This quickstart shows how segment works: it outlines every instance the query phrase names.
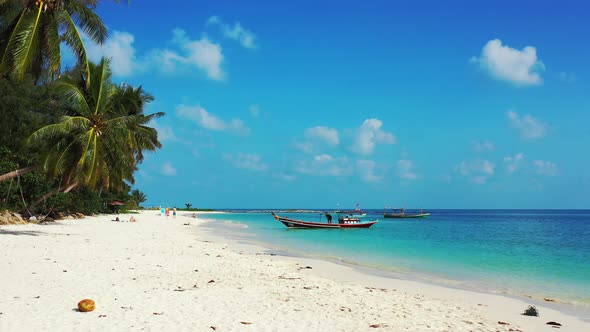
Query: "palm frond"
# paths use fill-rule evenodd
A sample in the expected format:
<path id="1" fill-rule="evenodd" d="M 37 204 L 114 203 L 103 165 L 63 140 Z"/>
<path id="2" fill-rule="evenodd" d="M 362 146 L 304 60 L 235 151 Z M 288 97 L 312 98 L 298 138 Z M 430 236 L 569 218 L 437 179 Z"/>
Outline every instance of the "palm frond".
<path id="1" fill-rule="evenodd" d="M 22 25 L 18 24 L 14 32 L 14 39 L 10 39 L 13 44 L 8 44 L 6 53 L 10 53 L 13 63 L 13 72 L 18 79 L 23 79 L 26 73 L 31 69 L 34 57 L 38 54 L 39 50 L 40 38 L 42 8 L 38 8 L 37 10 L 26 13 L 23 14 L 23 18 Z"/>
<path id="2" fill-rule="evenodd" d="M 78 63 L 83 65 L 87 76 L 86 85 L 89 86 L 91 82 L 90 73 L 90 63 L 87 54 L 83 39 L 75 23 L 72 18 L 67 11 L 62 11 L 58 13 L 57 18 L 61 25 L 63 25 L 63 32 L 62 36 L 63 40 L 72 50 L 76 56 Z"/>
<path id="3" fill-rule="evenodd" d="M 85 116 L 90 116 L 92 112 L 85 95 L 83 91 L 78 87 L 75 81 L 67 77 L 63 78 L 54 83 L 55 91 L 66 100 L 69 102 L 69 106 L 80 115 Z"/>
<path id="4" fill-rule="evenodd" d="M 51 79 L 53 79 L 57 77 L 61 70 L 61 52 L 60 47 L 59 24 L 52 16 L 48 15 L 44 15 L 43 21 L 43 42 L 46 46 L 45 52 L 38 52 L 45 55 L 45 57 Z"/>
<path id="5" fill-rule="evenodd" d="M 91 40 L 98 44 L 102 44 L 108 36 L 108 31 L 101 19 L 93 10 L 93 8 L 89 8 L 79 1 L 68 1 L 65 8 L 69 15 L 77 25 L 83 30 L 85 34 L 89 36 Z"/>

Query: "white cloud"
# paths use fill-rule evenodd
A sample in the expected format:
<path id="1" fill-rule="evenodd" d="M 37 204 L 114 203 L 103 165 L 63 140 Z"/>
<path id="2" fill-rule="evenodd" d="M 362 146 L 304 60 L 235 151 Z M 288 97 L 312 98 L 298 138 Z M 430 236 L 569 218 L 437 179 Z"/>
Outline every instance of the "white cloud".
<path id="1" fill-rule="evenodd" d="M 352 174 L 352 168 L 347 158 L 335 158 L 327 154 L 315 155 L 311 160 L 303 160 L 298 163 L 295 168 L 296 172 L 309 175 L 322 176 L 348 176 Z"/>
<path id="2" fill-rule="evenodd" d="M 258 117 L 260 114 L 260 107 L 257 105 L 251 105 L 249 108 L 249 110 L 250 114 L 254 117 Z"/>
<path id="3" fill-rule="evenodd" d="M 296 180 L 296 176 L 292 175 L 293 174 L 281 173 L 275 173 L 271 176 L 274 178 L 285 181 L 292 181 Z"/>
<path id="4" fill-rule="evenodd" d="M 335 146 L 339 144 L 339 137 L 337 129 L 321 126 L 317 126 L 310 128 L 306 129 L 304 135 L 308 140 L 319 141 L 324 142 L 329 145 Z"/>
<path id="5" fill-rule="evenodd" d="M 233 26 L 225 23 L 217 16 L 213 16 L 209 18 L 207 25 L 215 25 L 219 26 L 224 36 L 236 41 L 240 43 L 244 47 L 249 49 L 253 49 L 257 48 L 255 41 L 256 37 L 253 32 L 245 28 L 238 22 L 233 24 Z"/>
<path id="6" fill-rule="evenodd" d="M 211 79 L 220 81 L 224 79 L 226 75 L 222 68 L 224 57 L 221 45 L 211 42 L 208 38 L 204 37 L 197 39 L 190 39 L 184 30 L 178 28 L 173 30 L 173 35 L 172 42 L 178 48 L 177 50 L 165 49 L 158 49 L 152 50 L 149 59 L 150 65 L 157 70 L 168 73 L 185 72 L 194 68 L 201 70 Z"/>
<path id="7" fill-rule="evenodd" d="M 225 154 L 224 159 L 229 162 L 234 166 L 238 168 L 256 171 L 267 171 L 268 167 L 262 160 L 261 156 L 257 154 L 252 154 L 238 153 L 237 155 Z"/>
<path id="8" fill-rule="evenodd" d="M 176 170 L 170 162 L 164 162 L 164 163 L 161 170 L 162 174 L 168 176 L 172 176 L 176 175 Z"/>
<path id="9" fill-rule="evenodd" d="M 491 151 L 495 150 L 495 146 L 493 142 L 487 140 L 480 142 L 475 140 L 470 142 L 474 150 L 477 152 Z"/>
<path id="10" fill-rule="evenodd" d="M 568 83 L 575 83 L 577 80 L 577 76 L 573 73 L 564 72 L 560 72 L 558 76 L 561 81 Z"/>
<path id="11" fill-rule="evenodd" d="M 487 160 L 483 159 L 478 159 L 470 161 L 463 161 L 459 164 L 455 166 L 455 171 L 464 176 L 469 178 L 473 182 L 478 184 L 482 184 L 486 183 L 488 178 L 492 176 L 495 172 L 495 165 L 491 162 Z"/>
<path id="12" fill-rule="evenodd" d="M 307 128 L 304 132 L 305 141 L 295 142 L 294 147 L 299 150 L 307 154 L 316 154 L 326 147 L 333 147 L 339 145 L 340 142 L 338 130 L 336 129 L 323 126 L 317 126 L 315 127 Z"/>
<path id="13" fill-rule="evenodd" d="M 520 117 L 518 113 L 512 111 L 508 111 L 507 116 L 513 126 L 519 131 L 522 138 L 532 140 L 541 138 L 545 136 L 547 132 L 547 125 L 535 118 L 529 115 L 527 115 Z"/>
<path id="14" fill-rule="evenodd" d="M 414 171 L 414 164 L 411 160 L 403 159 L 397 162 L 399 176 L 403 179 L 412 180 L 419 179 L 421 176 Z"/>
<path id="15" fill-rule="evenodd" d="M 222 68 L 224 57 L 221 45 L 210 41 L 206 36 L 199 39 L 191 39 L 183 29 L 175 29 L 173 33 L 172 42 L 174 46 L 173 48 L 147 50 L 141 57 L 136 56 L 137 52 L 134 46 L 135 36 L 129 32 L 121 31 L 115 31 L 103 45 L 95 44 L 88 36 L 82 35 L 85 43 L 89 58 L 97 63 L 103 56 L 110 60 L 110 68 L 115 76 L 127 77 L 140 72 L 161 72 L 169 74 L 190 72 L 196 69 L 205 73 L 209 79 L 220 81 L 225 80 L 226 74 Z M 66 52 L 66 58 L 73 59 L 72 55 Z"/>
<path id="16" fill-rule="evenodd" d="M 295 142 L 293 145 L 295 148 L 307 154 L 313 154 L 316 152 L 316 148 L 314 144 L 311 142 L 306 141 L 302 142 Z"/>
<path id="17" fill-rule="evenodd" d="M 154 120 L 151 120 L 148 124 L 148 126 L 153 127 L 158 133 L 158 139 L 161 141 L 177 141 L 178 139 L 174 133 L 173 128 L 170 126 L 165 126 L 161 125 Z"/>
<path id="18" fill-rule="evenodd" d="M 376 144 L 395 144 L 395 139 L 394 135 L 388 132 L 381 130 L 382 125 L 382 121 L 375 118 L 370 119 L 366 119 L 357 131 L 355 135 L 355 140 L 351 148 L 353 152 L 367 155 L 373 153 Z"/>
<path id="19" fill-rule="evenodd" d="M 196 106 L 179 105 L 177 108 L 177 112 L 178 116 L 193 120 L 203 128 L 216 131 L 228 131 L 240 134 L 250 134 L 250 129 L 239 119 L 233 119 L 229 121 L 225 121 L 208 112 L 202 107 L 198 105 Z"/>
<path id="20" fill-rule="evenodd" d="M 538 174 L 550 176 L 554 176 L 558 175 L 559 172 L 556 164 L 552 162 L 548 161 L 538 160 L 534 160 L 533 163 L 534 167 L 535 167 Z"/>
<path id="21" fill-rule="evenodd" d="M 376 162 L 372 160 L 357 160 L 356 165 L 357 171 L 360 175 L 363 180 L 367 182 L 376 182 L 382 180 L 383 176 L 376 175 L 375 170 L 376 166 Z"/>
<path id="22" fill-rule="evenodd" d="M 139 63 L 136 57 L 136 51 L 133 45 L 135 39 L 134 35 L 127 32 L 119 31 L 115 30 L 111 36 L 101 45 L 96 44 L 86 36 L 82 36 L 86 46 L 87 52 L 89 59 L 98 63 L 103 56 L 110 60 L 110 68 L 112 71 L 113 75 L 118 76 L 126 77 L 136 73 L 137 70 L 143 70 L 143 65 Z"/>
<path id="23" fill-rule="evenodd" d="M 492 39 L 483 47 L 480 58 L 472 57 L 470 62 L 475 62 L 490 73 L 494 77 L 501 80 L 509 81 L 518 85 L 540 85 L 542 82 L 539 72 L 545 69 L 544 65 L 539 59 L 538 61 L 535 47 L 528 46 L 519 51 L 506 45 L 502 45 L 502 41 L 498 39 Z"/>
<path id="24" fill-rule="evenodd" d="M 513 173 L 520 167 L 524 160 L 524 156 L 523 153 L 518 153 L 516 154 L 517 155 L 504 157 L 504 163 L 506 167 L 507 172 L 509 173 Z"/>

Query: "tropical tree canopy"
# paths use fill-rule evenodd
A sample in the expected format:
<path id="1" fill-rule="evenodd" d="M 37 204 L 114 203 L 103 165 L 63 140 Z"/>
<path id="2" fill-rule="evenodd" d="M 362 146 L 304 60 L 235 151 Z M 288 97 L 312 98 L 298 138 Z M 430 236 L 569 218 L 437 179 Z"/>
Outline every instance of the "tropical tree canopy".
<path id="1" fill-rule="evenodd" d="M 156 130 L 148 125 L 149 121 L 165 114 L 161 112 L 145 115 L 144 108 L 153 98 L 140 87 L 134 88 L 126 84 L 116 85 L 111 82 L 111 74 L 108 61 L 104 57 L 99 65 L 89 63 L 89 75 L 82 73 L 65 75 L 53 83 L 55 91 L 66 103 L 66 115 L 62 116 L 58 122 L 39 129 L 30 136 L 29 142 L 37 144 L 49 144 L 41 160 L 41 166 L 49 175 L 61 177 L 64 184 L 81 185 L 92 189 L 101 188 L 119 190 L 124 187 L 125 181 L 134 184 L 133 173 L 144 158 L 144 150 L 153 151 L 161 147 Z"/>
<path id="2" fill-rule="evenodd" d="M 146 194 L 137 189 L 134 189 L 131 193 L 132 198 L 136 205 L 139 206 L 139 205 L 147 200 L 147 198 Z"/>
<path id="3" fill-rule="evenodd" d="M 18 79 L 22 79 L 30 73 L 36 82 L 46 73 L 52 79 L 59 76 L 62 62 L 61 53 L 62 42 L 70 48 L 76 56 L 79 63 L 89 71 L 89 63 L 82 35 L 86 35 L 95 43 L 102 44 L 107 37 L 107 30 L 99 16 L 94 11 L 99 0 L 0 0 L 0 53 L 2 57 L 0 61 L 0 74 L 9 74 Z"/>

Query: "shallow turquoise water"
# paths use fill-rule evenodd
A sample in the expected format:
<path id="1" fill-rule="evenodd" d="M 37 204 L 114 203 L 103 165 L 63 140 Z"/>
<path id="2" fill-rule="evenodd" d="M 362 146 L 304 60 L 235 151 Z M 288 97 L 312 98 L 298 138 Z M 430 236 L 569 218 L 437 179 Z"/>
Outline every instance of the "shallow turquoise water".
<path id="1" fill-rule="evenodd" d="M 395 273 L 401 277 L 418 278 L 461 287 L 487 290 L 493 292 L 505 292 L 515 295 L 531 295 L 539 297 L 552 297 L 580 304 L 590 305 L 590 211 L 518 211 L 480 210 L 436 210 L 428 219 L 383 219 L 379 214 L 367 215 L 369 219 L 380 218 L 380 222 L 369 229 L 329 230 L 298 230 L 288 229 L 267 213 L 238 213 L 207 215 L 209 219 L 232 222 L 211 223 L 211 227 L 228 235 L 258 241 L 274 248 L 300 254 L 323 258 L 337 259 L 349 263 Z M 290 218 L 314 221 L 320 221 L 319 213 L 286 213 Z"/>

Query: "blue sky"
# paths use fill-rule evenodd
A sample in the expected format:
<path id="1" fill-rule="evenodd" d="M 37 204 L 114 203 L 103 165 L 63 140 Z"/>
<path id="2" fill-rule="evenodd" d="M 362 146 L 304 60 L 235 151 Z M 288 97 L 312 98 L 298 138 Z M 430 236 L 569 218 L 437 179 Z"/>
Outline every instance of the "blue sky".
<path id="1" fill-rule="evenodd" d="M 148 194 L 148 203 L 215 208 L 352 207 L 358 202 L 364 208 L 395 206 L 434 208 L 590 208 L 589 144 L 590 71 L 587 63 L 590 58 L 590 10 L 583 2 L 526 1 L 514 2 L 434 1 L 309 1 L 260 1 L 236 2 L 216 0 L 166 4 L 154 1 L 134 1 L 128 4 L 101 3 L 98 10 L 111 34 L 104 46 L 89 45 L 91 58 L 110 57 L 115 80 L 142 86 L 156 97 L 147 112 L 167 112 L 156 123 L 164 148 L 148 156 L 136 176 L 136 187 Z"/>

